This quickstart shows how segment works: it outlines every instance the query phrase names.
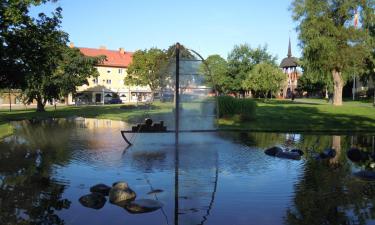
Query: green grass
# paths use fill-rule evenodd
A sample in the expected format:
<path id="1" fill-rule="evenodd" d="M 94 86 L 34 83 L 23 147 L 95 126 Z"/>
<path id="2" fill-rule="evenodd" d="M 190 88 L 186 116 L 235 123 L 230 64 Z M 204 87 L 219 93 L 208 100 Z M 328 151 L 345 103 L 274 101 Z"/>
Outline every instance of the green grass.
<path id="1" fill-rule="evenodd" d="M 13 127 L 8 123 L 0 122 L 0 139 L 4 138 L 12 134 L 13 132 Z"/>
<path id="2" fill-rule="evenodd" d="M 317 99 L 299 99 L 295 102 L 288 100 L 270 100 L 266 102 L 258 101 L 256 120 L 243 123 L 236 117 L 232 117 L 228 119 L 220 119 L 221 128 L 234 128 L 251 130 L 256 131 L 271 131 L 294 132 L 304 131 L 311 132 L 357 132 L 361 131 L 370 132 L 375 132 L 375 108 L 370 103 L 354 102 L 344 102 L 343 106 L 334 106 L 323 100 Z"/>
<path id="3" fill-rule="evenodd" d="M 307 132 L 375 132 L 375 108 L 371 103 L 357 102 L 345 102 L 343 106 L 333 106 L 320 99 L 299 99 L 294 102 L 287 100 L 281 100 L 257 101 L 258 105 L 256 112 L 256 119 L 248 122 L 242 122 L 238 116 L 235 116 L 219 120 L 220 128 L 225 129 L 234 129 L 254 131 Z M 8 122 L 10 121 L 36 118 L 41 119 L 53 117 L 56 118 L 62 118 L 76 116 L 127 121 L 133 123 L 146 116 L 144 105 L 137 108 L 131 107 L 124 109 L 120 109 L 120 105 L 106 105 L 104 106 L 84 106 L 76 107 L 72 106 L 64 107 L 58 107 L 56 111 L 52 108 L 47 108 L 47 112 L 39 113 L 35 112 L 35 109 L 17 110 L 10 112 L 3 110 L 0 111 L 0 138 L 9 135 L 13 130 Z M 151 110 L 147 112 L 150 116 L 162 115 L 172 110 L 173 103 L 154 103 Z"/>

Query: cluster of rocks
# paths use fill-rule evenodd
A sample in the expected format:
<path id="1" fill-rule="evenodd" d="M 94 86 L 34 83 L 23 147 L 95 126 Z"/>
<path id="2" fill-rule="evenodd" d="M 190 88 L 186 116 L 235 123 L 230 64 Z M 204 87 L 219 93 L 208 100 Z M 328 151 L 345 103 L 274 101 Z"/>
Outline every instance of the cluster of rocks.
<path id="1" fill-rule="evenodd" d="M 160 121 L 160 123 L 153 123 L 152 119 L 148 118 L 146 118 L 144 123 L 142 124 L 137 124 L 137 125 L 132 127 L 132 131 L 135 132 L 155 132 L 166 131 L 167 129 L 165 125 L 164 127 L 164 121 Z"/>
<path id="2" fill-rule="evenodd" d="M 302 150 L 298 149 L 290 149 L 292 150 L 282 148 L 277 146 L 275 146 L 265 150 L 265 154 L 271 156 L 273 156 L 279 158 L 289 159 L 296 160 L 300 160 L 304 153 Z M 335 150 L 331 148 L 327 148 L 322 152 L 313 156 L 316 160 L 321 160 L 334 158 L 336 156 L 336 152 Z"/>
<path id="3" fill-rule="evenodd" d="M 302 150 L 298 149 L 294 149 L 290 150 L 286 149 L 285 150 L 280 147 L 276 146 L 270 148 L 265 150 L 265 154 L 271 156 L 277 157 L 280 158 L 296 160 L 300 160 L 302 155 L 304 154 Z"/>
<path id="4" fill-rule="evenodd" d="M 324 151 L 318 154 L 314 155 L 314 158 L 318 160 L 330 159 L 335 157 L 336 155 L 336 150 L 332 148 L 326 148 Z"/>
<path id="5" fill-rule="evenodd" d="M 357 148 L 352 148 L 347 151 L 347 156 L 351 161 L 356 163 L 360 162 L 373 161 L 375 160 L 375 153 L 371 153 L 364 151 L 361 150 Z"/>
<path id="6" fill-rule="evenodd" d="M 365 170 L 363 170 L 353 173 L 354 176 L 358 178 L 363 180 L 374 181 L 375 179 L 375 170 L 374 172 L 375 166 L 375 161 L 374 163 L 375 157 L 375 153 L 371 153 L 364 151 L 361 150 L 357 148 L 352 148 L 347 151 L 347 156 L 351 161 L 355 163 L 359 163 L 365 166 Z"/>
<path id="7" fill-rule="evenodd" d="M 161 202 L 155 200 L 149 199 L 140 199 L 136 200 L 136 193 L 130 188 L 126 182 L 121 181 L 113 183 L 112 187 L 103 184 L 98 184 L 90 188 L 91 193 L 83 196 L 78 201 L 84 206 L 90 208 L 97 209 L 101 209 L 105 204 L 107 200 L 105 196 L 108 196 L 109 202 L 125 209 L 130 213 L 142 213 L 151 212 L 159 209 L 163 206 Z"/>

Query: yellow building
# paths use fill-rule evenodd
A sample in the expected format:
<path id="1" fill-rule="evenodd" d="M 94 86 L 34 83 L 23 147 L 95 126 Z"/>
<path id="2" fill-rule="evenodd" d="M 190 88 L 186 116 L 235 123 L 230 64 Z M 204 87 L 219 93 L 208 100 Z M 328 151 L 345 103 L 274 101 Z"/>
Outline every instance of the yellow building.
<path id="1" fill-rule="evenodd" d="M 76 96 L 70 96 L 68 102 L 70 104 L 74 104 L 107 103 L 119 101 L 119 99 L 124 103 L 129 102 L 146 101 L 151 99 L 151 89 L 147 86 L 131 86 L 125 84 L 124 79 L 127 75 L 127 69 L 131 62 L 133 53 L 131 52 L 126 52 L 122 47 L 118 50 L 109 50 L 102 46 L 98 49 L 92 48 L 79 48 L 82 53 L 87 56 L 98 56 L 102 55 L 106 56 L 106 60 L 102 63 L 96 66 L 100 76 L 96 77 L 97 78 L 92 77 L 88 79 L 88 85 L 85 85 L 77 87 L 77 92 Z M 74 47 L 72 43 L 70 47 Z"/>

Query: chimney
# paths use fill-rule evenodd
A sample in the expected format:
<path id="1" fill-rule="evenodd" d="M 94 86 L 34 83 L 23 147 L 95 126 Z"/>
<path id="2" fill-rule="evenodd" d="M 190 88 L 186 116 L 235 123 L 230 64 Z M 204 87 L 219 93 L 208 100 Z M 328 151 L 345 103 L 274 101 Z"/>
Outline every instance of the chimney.
<path id="1" fill-rule="evenodd" d="M 70 48 L 74 48 L 74 43 L 72 42 L 70 42 L 69 46 Z"/>
<path id="2" fill-rule="evenodd" d="M 119 48 L 119 50 L 120 54 L 124 54 L 125 52 L 124 48 Z"/>
<path id="3" fill-rule="evenodd" d="M 106 46 L 102 45 L 99 47 L 99 49 L 104 50 L 106 50 Z"/>

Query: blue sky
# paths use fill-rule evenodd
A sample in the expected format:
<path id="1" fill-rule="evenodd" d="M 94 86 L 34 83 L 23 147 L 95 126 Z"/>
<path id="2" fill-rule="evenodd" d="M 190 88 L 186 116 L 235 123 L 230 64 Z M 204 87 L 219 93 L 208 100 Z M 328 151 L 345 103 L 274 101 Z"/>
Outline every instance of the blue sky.
<path id="1" fill-rule="evenodd" d="M 96 48 L 103 45 L 110 49 L 124 48 L 128 51 L 153 47 L 166 48 L 177 41 L 199 52 L 205 57 L 212 54 L 219 54 L 225 58 L 236 44 L 249 43 L 252 47 L 267 44 L 270 53 L 278 56 L 278 62 L 286 56 L 289 35 L 292 42 L 292 52 L 294 56 L 300 57 L 300 50 L 298 46 L 297 34 L 295 30 L 296 23 L 292 21 L 290 9 L 291 0 L 233 0 L 229 1 L 199 0 L 180 1 L 176 0 L 103 0 L 59 0 L 58 2 L 32 8 L 31 13 L 35 14 L 41 11 L 48 12 L 60 5 L 63 9 L 63 17 L 62 28 L 69 34 L 69 38 L 77 47 L 91 47 Z"/>

